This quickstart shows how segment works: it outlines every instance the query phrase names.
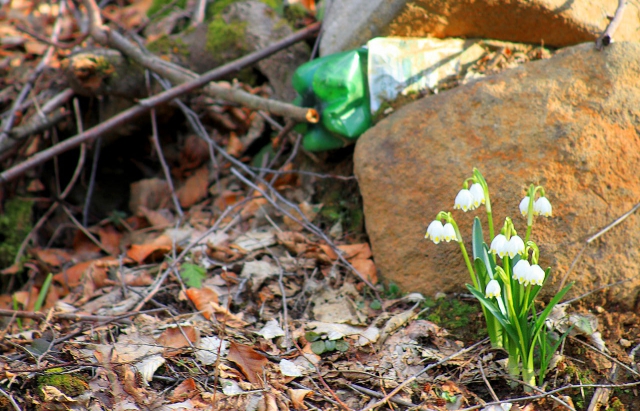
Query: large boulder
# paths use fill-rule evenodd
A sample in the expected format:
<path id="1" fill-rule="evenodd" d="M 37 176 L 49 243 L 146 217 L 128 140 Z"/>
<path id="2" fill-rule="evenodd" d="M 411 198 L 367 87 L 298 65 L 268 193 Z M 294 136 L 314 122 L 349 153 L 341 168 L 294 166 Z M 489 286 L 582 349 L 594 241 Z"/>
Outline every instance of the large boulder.
<path id="1" fill-rule="evenodd" d="M 568 46 L 595 39 L 606 27 L 618 4 L 618 0 L 593 0 L 577 1 L 555 0 L 448 0 L 444 2 L 439 0 L 333 0 L 328 3 L 323 35 L 320 45 L 320 54 L 325 55 L 359 47 L 372 38 L 380 36 L 425 37 L 461 37 L 470 38 L 475 37 L 536 44 L 558 47 Z M 617 41 L 628 40 L 637 40 L 640 36 L 637 30 L 640 24 L 637 7 L 630 5 L 626 7 L 623 19 L 614 37 Z"/>
<path id="2" fill-rule="evenodd" d="M 512 217 L 519 232 L 524 235 L 525 219 L 519 215 L 518 205 L 530 182 L 543 185 L 554 208 L 552 218 L 536 217 L 532 238 L 540 247 L 543 264 L 552 267 L 552 284 L 547 289 L 554 291 L 587 239 L 633 207 L 640 199 L 640 43 L 616 43 L 601 52 L 596 51 L 593 44 L 584 44 L 563 50 L 551 59 L 533 62 L 486 79 L 422 99 L 404 107 L 369 130 L 359 139 L 355 152 L 355 170 L 363 196 L 366 225 L 377 264 L 386 280 L 395 282 L 407 291 L 419 291 L 427 294 L 464 290 L 463 285 L 470 282 L 458 245 L 454 243 L 435 244 L 423 238 L 428 225 L 440 210 L 453 211 L 469 248 L 472 218 L 476 215 L 486 222 L 485 208 L 466 213 L 453 209 L 453 202 L 464 178 L 471 176 L 472 167 L 479 168 L 489 183 L 496 227 L 500 229 L 506 216 Z M 638 218 L 633 215 L 592 243 L 572 271 L 568 279 L 577 281 L 572 294 L 579 295 L 600 286 L 623 280 L 628 282 L 608 290 L 609 298 L 627 305 L 633 305 L 640 288 L 640 232 Z"/>

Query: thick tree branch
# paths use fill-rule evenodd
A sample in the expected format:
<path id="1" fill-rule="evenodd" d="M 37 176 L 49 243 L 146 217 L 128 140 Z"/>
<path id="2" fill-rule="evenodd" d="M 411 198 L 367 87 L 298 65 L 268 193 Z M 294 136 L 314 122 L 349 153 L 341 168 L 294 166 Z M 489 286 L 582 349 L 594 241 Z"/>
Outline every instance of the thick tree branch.
<path id="1" fill-rule="evenodd" d="M 305 38 L 310 34 L 318 30 L 319 25 L 313 25 L 273 44 L 260 51 L 255 52 L 210 71 L 192 80 L 139 102 L 139 104 L 105 121 L 98 125 L 34 155 L 26 161 L 0 173 L 0 184 L 10 181 L 35 166 L 45 162 L 61 154 L 78 146 L 84 142 L 89 141 L 110 130 L 127 124 L 139 116 L 150 111 L 154 107 L 169 102 L 174 99 L 199 88 L 214 80 L 235 72 L 283 49 Z M 262 99 L 268 102 L 269 108 L 274 108 L 283 103 L 271 100 Z M 314 122 L 318 122 L 317 111 L 310 109 L 305 109 L 311 117 L 315 117 Z M 267 108 L 264 111 L 276 112 Z"/>
<path id="2" fill-rule="evenodd" d="M 199 77 L 196 73 L 172 63 L 167 62 L 133 44 L 118 32 L 110 29 L 102 24 L 98 7 L 93 0 L 82 0 L 89 12 L 91 24 L 91 35 L 103 45 L 118 50 L 137 63 L 168 79 L 174 84 L 178 84 L 190 82 Z M 235 102 L 252 109 L 268 111 L 273 114 L 290 118 L 299 122 L 310 122 L 315 123 L 319 121 L 319 116 L 316 110 L 311 108 L 304 108 L 280 101 L 267 99 L 253 95 L 239 89 L 225 87 L 218 84 L 212 83 L 207 85 L 203 90 L 208 94 L 229 101 Z M 281 41 L 275 44 L 281 44 L 274 52 L 281 50 L 320 30 L 321 23 L 317 22 L 306 28 Z M 204 85 L 220 77 L 210 78 L 206 77 L 209 72 L 200 76 Z M 288 38 L 293 41 L 285 42 Z"/>

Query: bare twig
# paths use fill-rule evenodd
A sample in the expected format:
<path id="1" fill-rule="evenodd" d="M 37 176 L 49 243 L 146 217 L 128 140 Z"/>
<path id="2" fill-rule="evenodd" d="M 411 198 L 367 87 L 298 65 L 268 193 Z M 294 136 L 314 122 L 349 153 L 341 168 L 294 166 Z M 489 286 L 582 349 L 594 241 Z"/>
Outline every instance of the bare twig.
<path id="1" fill-rule="evenodd" d="M 619 0 L 618 6 L 614 15 L 607 27 L 600 37 L 596 41 L 596 49 L 601 50 L 612 42 L 613 35 L 620 23 L 624 14 L 624 10 L 626 6 L 627 0 Z"/>
<path id="2" fill-rule="evenodd" d="M 13 397 L 13 396 L 7 393 L 3 390 L 0 387 L 0 394 L 7 398 L 7 399 L 11 404 L 16 411 L 21 411 L 21 409 Z"/>
<path id="3" fill-rule="evenodd" d="M 209 83 L 204 90 L 209 94 L 226 100 L 235 102 L 256 110 L 264 110 L 274 114 L 289 117 L 301 122 L 310 122 L 315 123 L 319 121 L 319 115 L 315 109 L 298 107 L 288 103 L 267 99 L 233 88 L 210 82 L 220 77 L 208 78 L 208 72 L 200 76 L 175 64 L 167 62 L 135 46 L 119 33 L 104 26 L 99 18 L 99 10 L 93 0 L 83 0 L 83 4 L 91 11 L 92 19 L 92 36 L 102 44 L 117 49 L 134 61 L 170 80 L 173 84 L 190 83 L 196 79 L 201 82 L 196 88 L 204 86 Z M 304 38 L 319 30 L 321 23 L 315 23 L 289 37 L 290 38 L 304 31 Z M 284 45 L 274 50 L 272 54 L 294 43 L 283 43 Z M 272 48 L 275 44 L 282 43 L 282 40 L 264 49 Z M 144 99 L 140 104 L 145 104 Z"/>
<path id="4" fill-rule="evenodd" d="M 492 398 L 495 400 L 493 401 L 499 402 L 500 400 L 497 396 L 486 376 L 484 370 L 481 359 L 479 359 L 478 362 L 478 366 L 481 372 L 481 374 L 482 378 L 490 393 Z"/>
<path id="5" fill-rule="evenodd" d="M 6 121 L 2 130 L 0 133 L 0 145 L 2 145 L 4 140 L 9 137 L 9 133 L 13 127 L 18 109 L 31 91 L 35 83 L 40 76 L 40 75 L 47 66 L 55 50 L 54 46 L 49 46 L 38 65 L 27 81 L 24 85 L 18 97 L 14 102 L 11 113 Z M 53 28 L 52 40 L 56 41 L 61 31 L 62 17 L 65 9 L 65 2 L 61 2 L 59 13 Z"/>
<path id="6" fill-rule="evenodd" d="M 108 255 L 113 255 L 108 249 L 106 249 L 104 245 L 76 219 L 68 208 L 64 205 L 61 206 L 63 210 L 71 220 L 76 227 L 92 242 Z"/>
<path id="7" fill-rule="evenodd" d="M 579 260 L 582 256 L 588 245 L 604 234 L 611 229 L 622 222 L 640 208 L 640 203 L 637 203 L 633 208 L 618 218 L 598 232 L 586 240 L 584 245 L 572 262 L 567 272 L 563 277 L 557 290 L 561 290 L 564 286 L 569 275 Z"/>
<path id="8" fill-rule="evenodd" d="M 163 153 L 158 134 L 156 111 L 155 109 L 151 109 L 150 116 L 151 114 L 152 139 L 158 158 L 164 173 L 167 184 L 169 188 L 176 212 L 179 214 L 180 218 L 183 218 L 184 214 L 177 196 L 169 168 Z M 149 93 L 151 93 L 151 86 L 149 72 L 148 69 L 145 73 L 146 86 Z"/>
<path id="9" fill-rule="evenodd" d="M 83 321 L 103 321 L 114 320 L 117 318 L 112 316 L 88 315 L 82 315 L 70 313 L 57 313 L 53 312 L 52 317 L 56 319 L 68 320 L 76 322 Z M 46 319 L 47 315 L 43 313 L 28 311 L 0 309 L 0 317 L 10 317 L 25 318 L 37 320 L 42 320 Z M 131 313 L 126 316 L 138 315 L 138 313 Z"/>
<path id="10" fill-rule="evenodd" d="M 203 86 L 212 81 L 263 59 L 277 52 L 286 47 L 304 39 L 317 30 L 317 26 L 311 26 L 256 52 L 252 53 L 237 60 L 219 67 L 181 85 L 144 100 L 137 105 L 117 115 L 86 131 L 34 155 L 28 160 L 5 171 L 0 174 L 0 185 L 15 178 L 35 166 L 49 160 L 55 156 L 72 149 L 84 142 L 92 140 L 108 131 L 124 125 L 141 115 L 148 112 L 152 108 L 170 101 Z M 318 116 L 314 109 L 312 115 Z M 277 102 L 270 100 L 273 104 Z"/>
<path id="11" fill-rule="evenodd" d="M 429 365 L 400 384 L 383 398 L 379 401 L 364 408 L 360 411 L 370 411 L 386 403 L 388 399 L 394 396 L 408 385 L 410 384 L 427 371 L 463 354 L 469 352 L 487 342 L 489 338 L 486 338 L 466 348 L 460 350 L 442 359 L 435 363 Z"/>

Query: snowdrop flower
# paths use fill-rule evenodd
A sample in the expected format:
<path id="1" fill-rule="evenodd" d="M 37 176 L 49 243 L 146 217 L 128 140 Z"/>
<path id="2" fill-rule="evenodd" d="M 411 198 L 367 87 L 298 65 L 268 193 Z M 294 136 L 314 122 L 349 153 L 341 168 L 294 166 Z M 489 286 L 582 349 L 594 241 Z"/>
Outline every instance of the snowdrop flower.
<path id="1" fill-rule="evenodd" d="M 535 201 L 534 206 L 534 211 L 536 215 L 539 214 L 546 217 L 550 217 L 552 214 L 552 207 L 549 201 L 546 197 L 541 197 Z"/>
<path id="2" fill-rule="evenodd" d="M 474 208 L 478 208 L 481 204 L 485 204 L 485 198 L 484 191 L 481 185 L 477 183 L 473 183 L 469 190 L 470 192 L 473 196 L 474 200 L 473 202 Z"/>
<path id="3" fill-rule="evenodd" d="M 529 274 L 529 283 L 533 285 L 537 285 L 542 286 L 545 278 L 545 271 L 538 265 L 536 264 L 531 266 Z"/>
<path id="4" fill-rule="evenodd" d="M 497 280 L 493 279 L 487 285 L 485 293 L 486 298 L 489 298 L 496 297 L 500 296 L 501 290 L 500 285 Z"/>
<path id="5" fill-rule="evenodd" d="M 523 254 L 525 247 L 523 240 L 519 236 L 515 235 L 509 239 L 507 243 L 504 247 L 505 252 L 509 255 L 510 258 L 514 258 L 516 254 Z"/>
<path id="6" fill-rule="evenodd" d="M 475 209 L 474 202 L 474 196 L 469 189 L 462 189 L 457 195 L 455 199 L 454 205 L 454 209 L 462 209 L 464 212 Z"/>
<path id="7" fill-rule="evenodd" d="M 491 243 L 490 250 L 491 253 L 496 254 L 501 257 L 501 258 L 505 256 L 507 252 L 505 249 L 507 244 L 507 240 L 505 236 L 502 234 L 498 234 Z"/>
<path id="8" fill-rule="evenodd" d="M 450 242 L 452 240 L 456 240 L 457 242 L 457 236 L 455 232 L 455 230 L 452 224 L 450 223 L 446 223 L 443 228 L 443 235 L 444 239 L 446 242 Z"/>
<path id="9" fill-rule="evenodd" d="M 527 284 L 530 275 L 531 267 L 528 261 L 523 259 L 519 261 L 513 268 L 513 274 L 512 278 L 517 280 L 521 284 Z"/>
<path id="10" fill-rule="evenodd" d="M 444 238 L 445 234 L 445 229 L 443 225 L 439 220 L 435 220 L 429 225 L 426 233 L 424 238 L 431 239 L 436 245 Z"/>
<path id="11" fill-rule="evenodd" d="M 530 200 L 529 196 L 525 196 L 520 203 L 519 207 L 520 211 L 523 216 L 527 216 L 528 212 L 528 208 L 529 206 Z"/>

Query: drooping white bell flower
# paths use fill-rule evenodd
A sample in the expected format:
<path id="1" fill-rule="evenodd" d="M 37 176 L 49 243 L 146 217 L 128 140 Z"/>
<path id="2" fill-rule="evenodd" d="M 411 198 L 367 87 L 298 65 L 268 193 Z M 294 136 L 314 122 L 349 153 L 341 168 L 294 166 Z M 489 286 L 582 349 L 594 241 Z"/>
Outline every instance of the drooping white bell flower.
<path id="1" fill-rule="evenodd" d="M 455 230 L 452 224 L 450 223 L 446 223 L 443 228 L 443 237 L 446 242 L 450 242 L 452 240 L 456 240 L 457 242 L 457 236 L 455 232 Z"/>
<path id="2" fill-rule="evenodd" d="M 529 273 L 529 283 L 533 285 L 537 285 L 542 286 L 544 282 L 545 276 L 545 271 L 538 265 L 536 264 L 531 266 Z"/>
<path id="3" fill-rule="evenodd" d="M 499 297 L 501 293 L 501 289 L 500 285 L 497 280 L 494 279 L 489 281 L 486 288 L 485 294 L 486 298 L 488 298 Z"/>
<path id="4" fill-rule="evenodd" d="M 528 283 L 530 272 L 531 267 L 529 261 L 522 259 L 513 267 L 513 274 L 512 278 L 517 280 L 520 284 L 524 284 Z"/>
<path id="5" fill-rule="evenodd" d="M 437 244 L 444 238 L 445 230 L 443 225 L 438 219 L 429 224 L 425 237 L 425 238 L 430 239 L 436 244 Z"/>
<path id="6" fill-rule="evenodd" d="M 518 236 L 514 234 L 508 241 L 504 248 L 506 252 L 510 258 L 514 258 L 516 254 L 523 254 L 525 247 L 523 240 Z"/>
<path id="7" fill-rule="evenodd" d="M 485 196 L 484 191 L 481 184 L 475 183 L 473 183 L 469 190 L 473 196 L 474 199 L 473 204 L 474 204 L 474 208 L 478 208 L 481 204 L 485 204 Z"/>
<path id="8" fill-rule="evenodd" d="M 491 244 L 490 249 L 489 251 L 494 254 L 496 254 L 502 258 L 503 257 L 507 254 L 506 248 L 507 242 L 507 241 L 506 237 L 502 234 L 498 234 L 493 240 Z"/>
<path id="9" fill-rule="evenodd" d="M 547 198 L 545 197 L 540 197 L 535 201 L 534 206 L 534 212 L 541 215 L 546 217 L 550 217 L 552 214 L 552 208 L 551 204 Z"/>
<path id="10" fill-rule="evenodd" d="M 454 209 L 460 209 L 464 211 L 464 212 L 475 209 L 474 202 L 474 197 L 470 190 L 466 189 L 462 189 L 457 195 L 454 202 Z"/>
<path id="11" fill-rule="evenodd" d="M 529 202 L 530 202 L 530 198 L 529 196 L 525 196 L 521 201 L 519 205 L 519 207 L 520 211 L 523 216 L 527 216 L 528 212 Z"/>

